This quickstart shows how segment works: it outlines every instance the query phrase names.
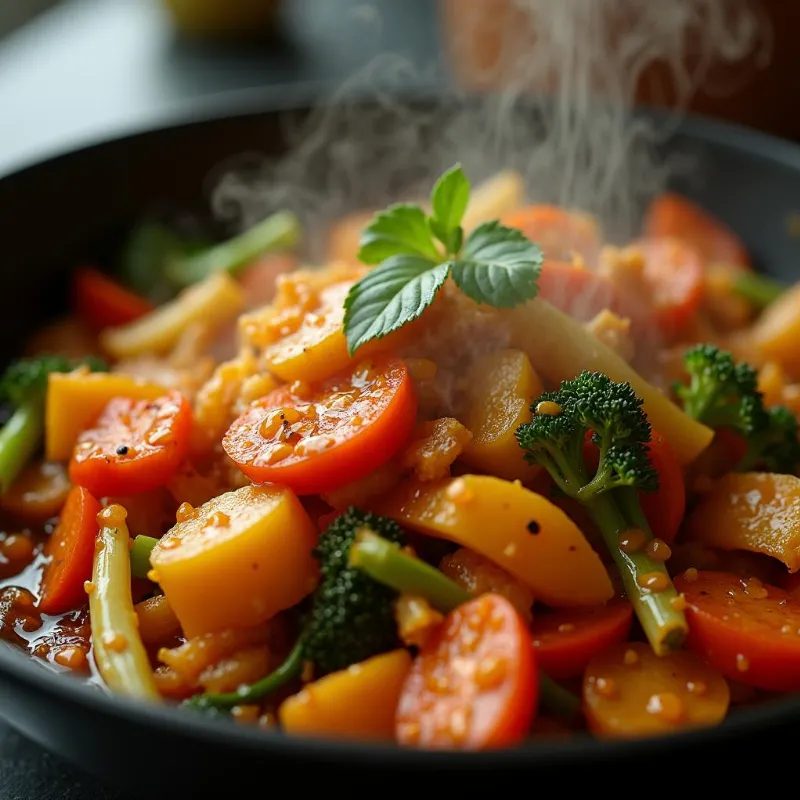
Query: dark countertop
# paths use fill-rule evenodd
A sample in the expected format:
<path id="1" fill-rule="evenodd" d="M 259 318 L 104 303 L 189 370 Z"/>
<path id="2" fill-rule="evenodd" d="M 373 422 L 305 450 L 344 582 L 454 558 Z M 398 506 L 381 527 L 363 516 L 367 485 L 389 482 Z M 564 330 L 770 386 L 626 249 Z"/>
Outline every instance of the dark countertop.
<path id="1" fill-rule="evenodd" d="M 374 0 L 369 4 L 345 0 L 291 0 L 284 38 L 272 43 L 238 49 L 192 43 L 176 37 L 154 0 L 63 0 L 57 8 L 47 11 L 0 43 L 0 175 L 49 155 L 144 126 L 184 108 L 199 109 L 225 95 L 278 84 L 290 92 L 292 84 L 323 81 L 340 82 L 384 49 L 405 56 L 429 78 L 437 45 L 435 4 L 429 0 Z M 22 738 L 0 722 L 0 800 L 137 800 L 104 786 Z"/>

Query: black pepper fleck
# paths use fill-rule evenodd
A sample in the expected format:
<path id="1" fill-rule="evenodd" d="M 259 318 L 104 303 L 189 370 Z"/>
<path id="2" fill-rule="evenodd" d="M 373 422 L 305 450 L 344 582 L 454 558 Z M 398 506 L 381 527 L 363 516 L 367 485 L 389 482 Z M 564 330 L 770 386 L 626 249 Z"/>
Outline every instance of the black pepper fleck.
<path id="1" fill-rule="evenodd" d="M 122 456 L 126 455 L 128 453 L 129 449 L 127 446 L 123 445 L 119 445 L 116 449 L 116 454 Z"/>
<path id="2" fill-rule="evenodd" d="M 539 523 L 534 520 L 530 520 L 527 524 L 527 529 L 530 534 L 535 535 L 539 533 L 541 529 Z"/>

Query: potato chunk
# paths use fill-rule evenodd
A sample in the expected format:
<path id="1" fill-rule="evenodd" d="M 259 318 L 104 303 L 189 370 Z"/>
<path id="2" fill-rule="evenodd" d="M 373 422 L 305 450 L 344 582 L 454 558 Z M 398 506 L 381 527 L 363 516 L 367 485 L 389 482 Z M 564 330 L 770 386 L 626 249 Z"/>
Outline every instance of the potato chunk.
<path id="1" fill-rule="evenodd" d="M 250 485 L 210 500 L 172 528 L 157 544 L 150 557 L 157 578 L 188 638 L 232 627 L 250 627 L 264 622 L 283 610 L 295 605 L 314 589 L 317 576 L 317 566 L 311 552 L 316 542 L 315 527 L 294 493 L 284 487 Z"/>

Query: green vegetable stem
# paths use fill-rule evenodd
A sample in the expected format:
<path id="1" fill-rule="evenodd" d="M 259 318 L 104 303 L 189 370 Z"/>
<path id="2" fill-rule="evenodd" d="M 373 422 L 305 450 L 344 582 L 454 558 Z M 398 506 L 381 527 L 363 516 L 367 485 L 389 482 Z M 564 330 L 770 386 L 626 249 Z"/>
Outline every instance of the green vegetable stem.
<path id="1" fill-rule="evenodd" d="M 170 282 L 179 289 L 200 281 L 215 272 L 227 272 L 232 275 L 237 275 L 241 270 L 259 256 L 269 252 L 293 247 L 299 240 L 301 232 L 299 222 L 295 215 L 287 211 L 281 211 L 272 215 L 240 234 L 226 241 L 191 255 L 173 259 L 168 263 L 166 272 Z"/>
<path id="2" fill-rule="evenodd" d="M 687 620 L 676 602 L 677 593 L 664 564 L 648 555 L 645 544 L 654 537 L 641 508 L 637 492 L 658 490 L 658 474 L 651 464 L 645 444 L 650 441 L 650 425 L 641 407 L 642 403 L 628 383 L 617 383 L 601 373 L 582 372 L 576 379 L 563 382 L 557 391 L 545 393 L 532 406 L 532 422 L 519 426 L 517 437 L 529 461 L 544 466 L 562 492 L 584 504 L 598 528 L 621 574 L 625 589 L 654 652 L 663 655 L 681 646 L 687 632 Z M 589 435 L 598 449 L 598 465 L 593 474 L 588 470 L 584 458 L 584 446 Z"/>
<path id="3" fill-rule="evenodd" d="M 448 613 L 473 598 L 471 594 L 439 570 L 423 561 L 402 551 L 396 544 L 381 537 L 369 529 L 364 529 L 357 534 L 349 555 L 349 562 L 352 567 L 361 570 L 375 580 L 401 593 L 425 598 L 434 608 L 442 613 Z M 569 719 L 575 719 L 580 713 L 580 699 L 554 681 L 539 670 L 539 691 L 542 705 L 554 714 Z"/>

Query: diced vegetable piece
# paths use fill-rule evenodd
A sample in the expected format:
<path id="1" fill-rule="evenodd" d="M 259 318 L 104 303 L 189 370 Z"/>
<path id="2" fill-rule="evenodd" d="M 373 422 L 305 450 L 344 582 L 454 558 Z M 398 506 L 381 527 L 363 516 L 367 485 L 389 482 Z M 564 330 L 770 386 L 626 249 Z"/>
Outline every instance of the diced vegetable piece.
<path id="1" fill-rule="evenodd" d="M 480 750 L 509 746 L 520 742 L 526 735 L 535 715 L 539 697 L 538 672 L 528 630 L 523 620 L 510 603 L 499 595 L 487 594 L 460 606 L 448 615 L 440 629 L 420 651 L 405 682 L 397 710 L 396 736 L 400 744 L 417 747 Z"/>
<path id="2" fill-rule="evenodd" d="M 763 583 L 754 578 L 744 578 L 726 573 L 710 571 L 686 572 L 675 579 L 676 585 L 686 598 L 690 628 L 687 643 L 690 648 L 730 679 L 768 691 L 797 692 L 800 688 L 800 601 L 780 588 Z"/>
<path id="3" fill-rule="evenodd" d="M 421 533 L 450 540 L 479 553 L 502 567 L 530 587 L 537 599 L 555 607 L 568 607 L 603 603 L 613 596 L 612 585 L 603 564 L 576 526 L 564 512 L 544 497 L 516 483 L 485 475 L 466 475 L 433 483 L 407 482 L 376 505 L 378 511 Z"/>
<path id="4" fill-rule="evenodd" d="M 763 311 L 752 327 L 748 338 L 763 359 L 776 362 L 795 378 L 800 377 L 800 349 L 796 346 L 800 337 L 800 283 L 789 289 Z"/>
<path id="5" fill-rule="evenodd" d="M 157 308 L 149 314 L 127 325 L 104 329 L 100 336 L 100 341 L 104 350 L 114 357 L 119 359 L 148 354 L 160 354 L 168 351 L 176 345 L 185 329 L 195 323 L 199 323 L 209 328 L 219 327 L 236 316 L 244 306 L 244 293 L 237 281 L 226 273 L 214 273 L 201 282 L 189 287 L 174 299 Z"/>
<path id="6" fill-rule="evenodd" d="M 332 673 L 306 686 L 297 694 L 289 697 L 279 707 L 278 718 L 283 730 L 290 734 L 309 735 L 329 737 L 391 740 L 394 736 L 395 712 L 403 685 L 411 666 L 411 657 L 407 650 L 401 649 L 370 658 L 341 671 Z"/>
<path id="7" fill-rule="evenodd" d="M 17 519 L 29 524 L 40 524 L 57 515 L 66 501 L 71 485 L 66 469 L 62 464 L 44 461 L 29 464 L 0 498 L 0 507 L 5 511 L 10 513 Z"/>
<path id="8" fill-rule="evenodd" d="M 127 398 L 115 398 L 108 403 L 93 426 L 79 435 L 69 469 L 70 477 L 73 483 L 84 486 L 99 496 L 118 496 L 148 491 L 166 484 L 175 472 L 188 451 L 191 436 L 192 416 L 191 408 L 184 396 L 178 392 L 173 392 L 153 400 L 131 400 Z"/>
<path id="9" fill-rule="evenodd" d="M 312 382 L 324 380 L 350 367 L 354 362 L 348 352 L 343 326 L 344 312 L 344 301 L 353 281 L 335 283 L 321 291 L 319 305 L 311 311 L 304 314 L 299 328 L 263 349 L 263 359 L 270 372 L 287 382 L 297 380 Z M 360 348 L 356 357 L 363 358 L 376 353 L 392 350 L 409 339 L 414 330 L 414 326 L 405 326 L 397 331 L 383 338 L 374 340 Z"/>
<path id="10" fill-rule="evenodd" d="M 78 316 L 94 329 L 98 330 L 111 326 L 128 324 L 143 316 L 152 310 L 151 304 L 146 300 L 97 270 L 89 267 L 78 270 L 73 277 L 73 300 Z"/>
<path id="11" fill-rule="evenodd" d="M 702 495 L 699 503 L 686 520 L 685 531 L 688 536 L 709 546 L 725 550 L 743 550 L 767 555 L 782 561 L 791 573 L 800 570 L 800 479 L 794 476 L 774 473 L 753 473 L 730 473 L 722 478 L 707 492 Z"/>
<path id="12" fill-rule="evenodd" d="M 352 282 L 341 282 L 322 290 L 318 307 L 305 315 L 298 329 L 264 348 L 263 357 L 268 370 L 285 381 L 301 380 L 313 382 L 325 379 L 348 367 L 351 362 L 343 329 L 344 302 Z"/>
<path id="13" fill-rule="evenodd" d="M 98 515 L 97 519 L 101 526 L 97 547 L 95 551 L 92 578 L 93 587 L 89 594 L 90 615 L 94 658 L 100 673 L 109 689 L 121 695 L 156 702 L 161 699 L 155 684 L 149 658 L 139 633 L 131 595 L 131 580 L 128 548 L 129 535 L 125 519 L 125 510 L 119 506 L 109 506 Z"/>
<path id="14" fill-rule="evenodd" d="M 487 354 L 474 363 L 467 378 L 468 395 L 462 420 L 474 437 L 462 456 L 462 460 L 474 468 L 510 480 L 531 480 L 539 470 L 528 464 L 515 436 L 518 426 L 531 420 L 530 403 L 545 390 L 527 356 L 519 350 L 506 349 Z"/>
<path id="15" fill-rule="evenodd" d="M 449 476 L 452 465 L 472 440 L 472 433 L 457 420 L 451 417 L 443 417 L 433 420 L 428 420 L 420 424 L 415 431 L 409 444 L 403 451 L 401 457 L 401 465 L 412 471 L 422 481 L 436 480 Z"/>
<path id="16" fill-rule="evenodd" d="M 102 510 L 99 502 L 83 487 L 74 487 L 70 492 L 62 510 L 59 521 L 46 545 L 45 553 L 50 559 L 43 573 L 40 594 L 39 610 L 48 614 L 60 614 L 84 605 L 87 601 L 84 585 L 92 576 L 92 566 L 95 555 L 95 542 L 98 532 L 97 514 Z"/>
<path id="17" fill-rule="evenodd" d="M 697 251 L 690 245 L 679 239 L 662 237 L 645 238 L 635 245 L 641 250 L 645 260 L 643 277 L 649 290 L 649 300 L 654 313 L 654 320 L 663 334 L 671 340 L 680 335 L 695 316 L 703 299 L 704 281 L 703 264 Z"/>
<path id="18" fill-rule="evenodd" d="M 723 720 L 729 707 L 730 694 L 727 682 L 717 671 L 685 650 L 658 657 L 647 644 L 638 642 L 621 642 L 597 654 L 587 666 L 583 684 L 584 706 L 587 722 L 593 733 L 600 737 L 617 739 L 664 735 L 684 729 L 714 726 Z"/>
<path id="19" fill-rule="evenodd" d="M 45 438 L 46 458 L 50 461 L 67 461 L 71 456 L 77 439 L 80 433 L 93 424 L 101 412 L 112 398 L 155 399 L 163 395 L 166 390 L 161 386 L 137 380 L 123 374 L 114 373 L 88 372 L 78 370 L 71 373 L 53 373 L 49 375 L 45 416 Z"/>
<path id="20" fill-rule="evenodd" d="M 597 654 L 627 638 L 633 618 L 633 611 L 630 602 L 621 598 L 613 598 L 607 605 L 576 609 L 563 609 L 556 611 L 541 611 L 536 613 L 532 628 L 533 642 L 536 649 L 537 661 L 543 671 L 556 680 L 571 678 L 582 674 L 588 662 Z"/>
<path id="21" fill-rule="evenodd" d="M 685 240 L 699 251 L 704 262 L 721 262 L 733 264 L 745 268 L 749 266 L 749 257 L 744 246 L 738 237 L 730 229 L 704 209 L 686 198 L 674 193 L 664 193 L 653 200 L 646 214 L 644 225 L 644 235 L 658 237 L 676 237 Z"/>
<path id="22" fill-rule="evenodd" d="M 301 388 L 286 385 L 254 403 L 231 425 L 223 440 L 223 447 L 228 455 L 251 480 L 258 483 L 269 481 L 284 484 L 299 494 L 316 494 L 332 491 L 365 476 L 393 457 L 408 438 L 416 421 L 417 404 L 412 383 L 404 362 L 388 355 L 379 355 L 373 358 L 361 360 L 350 370 L 317 385 Z"/>
<path id="23" fill-rule="evenodd" d="M 572 379 L 583 370 L 603 373 L 616 382 L 629 382 L 637 396 L 644 400 L 644 410 L 652 424 L 669 442 L 682 465 L 690 463 L 708 446 L 714 436 L 711 429 L 693 420 L 654 386 L 647 382 L 623 359 L 595 337 L 582 325 L 543 300 L 537 298 L 513 309 L 503 310 L 499 315 L 509 324 L 511 345 L 524 351 L 530 359 L 533 367 L 542 378 L 553 383 Z"/>
<path id="24" fill-rule="evenodd" d="M 151 561 L 159 582 L 188 638 L 234 626 L 241 627 L 253 626 L 266 621 L 280 611 L 295 605 L 314 589 L 318 568 L 311 552 L 316 542 L 316 529 L 295 495 L 283 486 L 258 486 L 248 486 L 216 497 L 194 511 L 190 517 L 178 523 L 160 540 L 151 553 Z"/>
<path id="25" fill-rule="evenodd" d="M 582 212 L 569 210 L 553 205 L 542 204 L 523 207 L 503 217 L 501 221 L 507 226 L 520 229 L 527 238 L 539 244 L 547 260 L 570 261 L 576 253 L 590 264 L 595 264 L 598 258 L 602 237 L 602 233 L 595 218 Z"/>
<path id="26" fill-rule="evenodd" d="M 138 624 L 139 632 L 143 642 L 149 645 L 162 644 L 171 638 L 180 634 L 181 630 L 180 623 L 175 614 L 165 595 L 156 595 L 137 604 L 134 609 L 138 618 Z"/>
<path id="27" fill-rule="evenodd" d="M 510 170 L 505 170 L 499 172 L 475 187 L 470 196 L 467 208 L 462 221 L 462 227 L 467 233 L 481 223 L 500 218 L 515 211 L 524 200 L 524 180 L 520 173 Z"/>

